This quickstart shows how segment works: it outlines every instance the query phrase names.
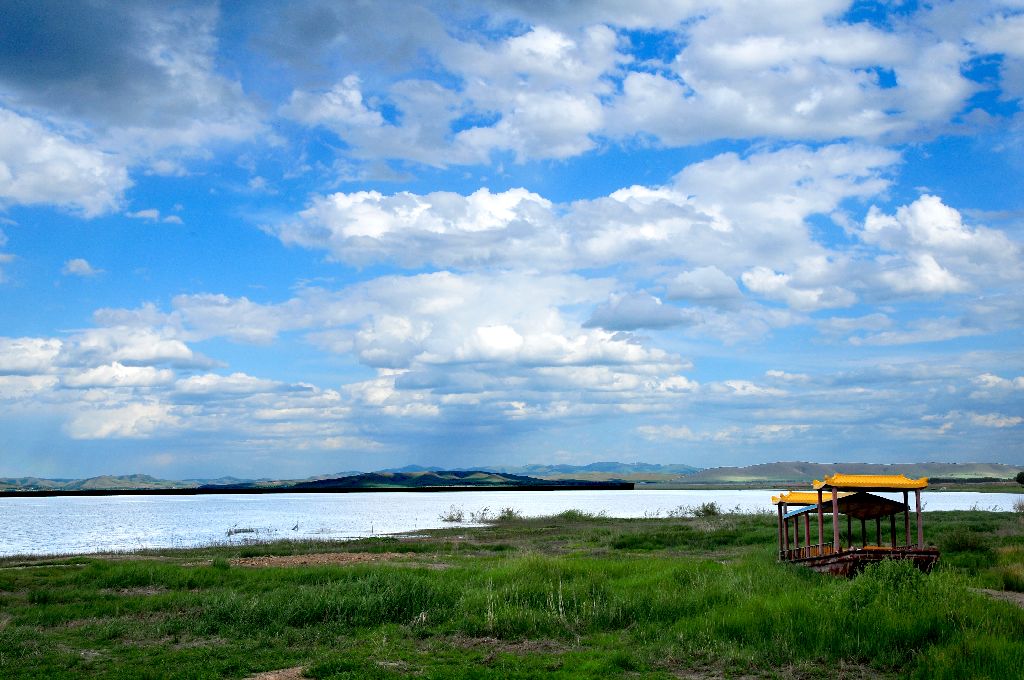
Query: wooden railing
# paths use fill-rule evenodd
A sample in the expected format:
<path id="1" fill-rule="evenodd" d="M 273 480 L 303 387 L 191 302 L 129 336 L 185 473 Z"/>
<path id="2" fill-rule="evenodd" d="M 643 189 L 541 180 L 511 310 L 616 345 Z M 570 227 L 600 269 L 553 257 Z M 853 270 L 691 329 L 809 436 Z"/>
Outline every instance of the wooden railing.
<path id="1" fill-rule="evenodd" d="M 836 554 L 833 544 L 804 546 L 780 551 L 780 559 L 787 561 L 819 557 Z M 916 545 L 906 546 L 869 546 L 864 547 L 858 546 L 847 546 L 840 549 L 839 553 L 868 552 L 887 552 L 891 554 L 912 553 L 922 551 Z"/>
<path id="2" fill-rule="evenodd" d="M 828 544 L 824 545 L 812 545 L 780 551 L 780 559 L 786 560 L 807 559 L 805 558 L 817 557 L 834 554 L 833 544 Z"/>

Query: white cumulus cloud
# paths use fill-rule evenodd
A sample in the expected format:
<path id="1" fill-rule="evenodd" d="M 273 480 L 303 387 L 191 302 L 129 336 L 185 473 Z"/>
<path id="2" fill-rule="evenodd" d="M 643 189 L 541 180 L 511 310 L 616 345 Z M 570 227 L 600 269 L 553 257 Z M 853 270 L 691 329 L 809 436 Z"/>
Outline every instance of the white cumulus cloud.
<path id="1" fill-rule="evenodd" d="M 75 258 L 67 260 L 62 268 L 63 275 L 70 275 L 82 277 L 90 277 L 95 276 L 104 272 L 104 270 L 95 268 L 86 260 L 82 258 Z"/>
<path id="2" fill-rule="evenodd" d="M 53 204 L 86 217 L 93 217 L 116 210 L 122 202 L 124 193 L 131 184 L 124 161 L 115 156 L 69 139 L 33 120 L 0 107 L 0 204 L 40 205 Z"/>

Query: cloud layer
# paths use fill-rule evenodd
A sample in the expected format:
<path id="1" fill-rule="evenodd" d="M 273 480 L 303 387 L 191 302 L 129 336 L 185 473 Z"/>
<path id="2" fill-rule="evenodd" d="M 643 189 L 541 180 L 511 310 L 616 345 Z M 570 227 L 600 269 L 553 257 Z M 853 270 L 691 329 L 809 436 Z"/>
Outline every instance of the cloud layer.
<path id="1" fill-rule="evenodd" d="M 1024 423 L 1020 342 L 1024 322 L 1021 181 L 1024 14 L 1010 1 L 875 7 L 842 1 L 489 3 L 381 2 L 342 6 L 311 0 L 289 4 L 15 3 L 0 29 L 0 426 L 11 474 L 57 469 L 89 473 L 131 471 L 160 460 L 170 474 L 301 474 L 412 462 L 452 465 L 625 458 L 709 465 L 803 457 L 823 460 L 917 458 L 1018 460 Z"/>

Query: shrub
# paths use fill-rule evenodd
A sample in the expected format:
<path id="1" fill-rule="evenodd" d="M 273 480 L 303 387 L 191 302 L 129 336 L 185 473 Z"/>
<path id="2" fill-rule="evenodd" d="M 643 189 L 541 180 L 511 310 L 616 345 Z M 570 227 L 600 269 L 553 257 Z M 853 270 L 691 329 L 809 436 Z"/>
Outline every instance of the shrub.
<path id="1" fill-rule="evenodd" d="M 1008 565 L 1000 569 L 1000 576 L 1002 580 L 1002 585 L 1004 590 L 1019 592 L 1024 592 L 1024 567 L 1017 565 Z"/>
<path id="2" fill-rule="evenodd" d="M 944 536 L 941 542 L 941 547 L 944 552 L 970 552 L 991 553 L 992 549 L 987 538 L 982 533 L 962 528 L 958 528 Z"/>
<path id="3" fill-rule="evenodd" d="M 464 521 L 465 514 L 463 509 L 453 504 L 448 510 L 440 514 L 439 517 L 440 521 L 448 523 L 460 523 Z"/>
<path id="4" fill-rule="evenodd" d="M 568 522 L 575 522 L 592 521 L 596 519 L 600 519 L 605 517 L 605 511 L 601 511 L 596 513 L 575 509 L 568 509 L 551 517 L 553 519 Z"/>
<path id="5" fill-rule="evenodd" d="M 981 570 L 995 565 L 997 561 L 997 555 L 988 538 L 982 533 L 963 528 L 959 528 L 941 537 L 940 544 L 944 562 L 951 566 L 955 566 L 966 570 L 970 573 L 974 574 Z"/>
<path id="6" fill-rule="evenodd" d="M 523 516 L 520 511 L 512 507 L 506 507 L 502 508 L 495 521 L 500 522 L 508 522 L 522 520 Z"/>
<path id="7" fill-rule="evenodd" d="M 693 509 L 693 516 L 698 518 L 718 516 L 722 514 L 721 509 L 715 501 L 703 503 Z"/>

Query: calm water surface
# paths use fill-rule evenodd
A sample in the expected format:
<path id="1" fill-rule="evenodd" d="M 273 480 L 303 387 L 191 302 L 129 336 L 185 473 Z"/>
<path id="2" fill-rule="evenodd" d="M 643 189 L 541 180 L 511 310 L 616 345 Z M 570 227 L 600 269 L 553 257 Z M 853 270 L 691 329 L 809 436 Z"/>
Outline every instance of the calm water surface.
<path id="1" fill-rule="evenodd" d="M 280 539 L 339 539 L 405 532 L 456 525 L 440 521 L 452 506 L 463 510 L 467 518 L 486 509 L 493 515 L 508 506 L 527 516 L 542 516 L 573 509 L 623 518 L 666 515 L 672 509 L 714 501 L 722 508 L 749 511 L 771 511 L 769 490 L 637 490 L 633 491 L 495 491 L 475 492 L 245 495 L 0 498 L 0 555 L 128 551 L 146 548 L 189 547 L 219 543 L 239 543 Z M 926 510 L 984 509 L 1009 511 L 1019 495 L 964 492 L 923 493 Z"/>

